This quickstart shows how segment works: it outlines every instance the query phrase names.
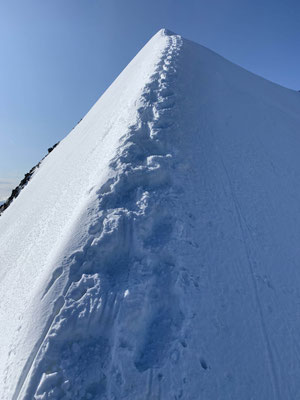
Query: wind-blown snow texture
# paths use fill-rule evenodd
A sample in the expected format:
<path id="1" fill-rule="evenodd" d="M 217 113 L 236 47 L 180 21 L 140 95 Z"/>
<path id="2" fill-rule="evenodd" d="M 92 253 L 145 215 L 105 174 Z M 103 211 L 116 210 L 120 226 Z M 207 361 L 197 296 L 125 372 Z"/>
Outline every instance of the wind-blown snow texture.
<path id="1" fill-rule="evenodd" d="M 0 218 L 0 263 L 1 322 L 0 381 L 1 399 L 18 400 L 159 399 L 163 400 L 292 399 L 300 398 L 300 138 L 300 93 L 277 86 L 234 65 L 212 52 L 163 29 L 151 39 L 80 123 L 42 163 L 30 182 Z"/>

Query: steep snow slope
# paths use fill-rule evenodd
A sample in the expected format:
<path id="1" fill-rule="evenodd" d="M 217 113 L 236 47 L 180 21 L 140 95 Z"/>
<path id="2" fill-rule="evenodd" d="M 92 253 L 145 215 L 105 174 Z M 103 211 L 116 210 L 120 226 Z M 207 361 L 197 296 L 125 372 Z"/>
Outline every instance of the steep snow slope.
<path id="1" fill-rule="evenodd" d="M 1 313 L 0 391 L 2 399 L 22 400 L 147 399 L 206 399 L 295 399 L 300 397 L 300 270 L 300 189 L 298 185 L 300 173 L 300 95 L 262 79 L 234 65 L 208 50 L 167 31 L 160 31 L 140 52 L 81 122 L 43 162 L 31 181 L 0 219 L 1 266 L 0 273 Z"/>

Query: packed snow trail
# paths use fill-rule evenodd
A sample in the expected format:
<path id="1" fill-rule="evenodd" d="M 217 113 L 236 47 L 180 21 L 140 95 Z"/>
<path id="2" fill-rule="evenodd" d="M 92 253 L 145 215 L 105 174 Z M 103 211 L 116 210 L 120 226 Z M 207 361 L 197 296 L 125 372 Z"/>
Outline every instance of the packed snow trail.
<path id="1" fill-rule="evenodd" d="M 50 400 L 123 399 L 138 400 L 295 399 L 300 397 L 300 321 L 297 317 L 300 305 L 299 243 L 300 239 L 299 188 L 300 164 L 298 154 L 300 139 L 300 94 L 277 86 L 234 65 L 212 52 L 163 29 L 140 52 L 81 122 L 42 163 L 30 182 L 2 215 L 0 222 L 0 289 L 3 299 L 1 310 L 0 394 L 3 400 Z"/>
<path id="2" fill-rule="evenodd" d="M 123 352 L 130 344 L 134 349 L 129 356 L 134 359 L 133 369 L 142 372 L 159 366 L 166 350 L 177 337 L 183 317 L 178 306 L 179 300 L 174 287 L 176 280 L 176 262 L 166 248 L 172 234 L 174 219 L 168 206 L 174 194 L 171 189 L 172 154 L 168 153 L 174 140 L 174 131 L 170 130 L 174 116 L 174 105 L 168 101 L 175 96 L 171 88 L 176 72 L 176 59 L 181 41 L 177 36 L 171 36 L 154 73 L 143 91 L 136 124 L 130 126 L 123 138 L 117 154 L 110 163 L 112 177 L 98 190 L 98 204 L 90 214 L 95 223 L 90 226 L 84 247 L 70 256 L 65 262 L 70 271 L 62 296 L 41 342 L 30 357 L 31 361 L 24 374 L 28 381 L 24 399 L 63 398 L 106 396 L 120 398 L 123 390 L 120 380 L 122 376 L 115 347 L 122 342 Z M 131 306 L 135 303 L 134 314 L 142 313 L 144 308 L 151 308 L 151 313 L 145 317 L 140 328 L 146 331 L 140 341 L 132 334 L 128 336 L 125 310 L 127 295 Z M 164 304 L 156 305 L 157 292 L 163 292 Z M 152 336 L 151 325 L 158 325 L 156 341 Z M 24 377 L 14 396 L 16 400 L 24 383 Z M 155 253 L 161 250 L 163 244 L 165 253 L 158 257 Z M 45 291 L 44 296 L 54 283 L 54 278 Z M 78 381 L 71 383 L 74 379 L 74 369 L 78 376 Z M 119 324 L 118 319 L 120 311 L 124 314 Z M 155 198 L 150 198 L 150 192 L 155 192 Z M 126 385 L 132 386 L 133 382 L 126 381 Z M 124 333 L 118 334 L 119 329 L 124 329 Z"/>

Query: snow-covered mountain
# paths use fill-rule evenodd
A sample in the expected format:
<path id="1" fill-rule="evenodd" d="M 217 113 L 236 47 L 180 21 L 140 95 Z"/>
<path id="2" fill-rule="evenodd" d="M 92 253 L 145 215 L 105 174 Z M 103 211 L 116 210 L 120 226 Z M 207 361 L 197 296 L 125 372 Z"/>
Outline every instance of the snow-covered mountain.
<path id="1" fill-rule="evenodd" d="M 80 123 L 42 162 L 30 181 L 0 218 L 0 344 L 0 399 L 5 400 L 120 400 L 201 400 L 231 399 L 296 400 L 300 395 L 300 94 L 267 81 L 244 70 L 205 48 L 163 29 L 155 35 L 126 68 Z"/>

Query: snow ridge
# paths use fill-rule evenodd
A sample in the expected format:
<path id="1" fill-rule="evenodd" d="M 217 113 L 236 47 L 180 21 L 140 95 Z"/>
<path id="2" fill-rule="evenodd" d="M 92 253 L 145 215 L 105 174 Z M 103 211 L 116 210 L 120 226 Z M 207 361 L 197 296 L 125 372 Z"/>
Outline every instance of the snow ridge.
<path id="1" fill-rule="evenodd" d="M 176 262 L 168 248 L 168 243 L 173 240 L 176 220 L 172 212 L 172 206 L 180 192 L 172 180 L 171 173 L 176 167 L 176 128 L 174 114 L 176 110 L 175 82 L 182 41 L 180 36 L 161 32 L 168 37 L 168 44 L 149 83 L 144 88 L 136 124 L 132 125 L 122 140 L 116 156 L 110 163 L 111 177 L 98 191 L 98 204 L 91 217 L 93 221 L 86 244 L 53 273 L 53 277 L 44 294 L 57 282 L 64 268 L 69 268 L 69 278 L 62 297 L 58 299 L 44 335 L 34 351 L 23 373 L 13 399 L 35 400 L 104 399 L 133 398 L 137 395 L 144 399 L 161 398 L 160 382 L 164 376 L 159 372 L 154 384 L 153 372 L 163 366 L 175 339 L 179 337 L 183 326 L 184 314 L 181 310 L 178 280 L 179 274 Z M 140 375 L 140 383 L 134 385 L 136 374 Z"/>

